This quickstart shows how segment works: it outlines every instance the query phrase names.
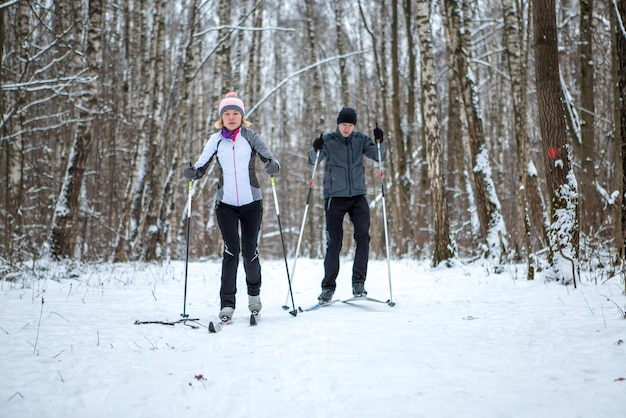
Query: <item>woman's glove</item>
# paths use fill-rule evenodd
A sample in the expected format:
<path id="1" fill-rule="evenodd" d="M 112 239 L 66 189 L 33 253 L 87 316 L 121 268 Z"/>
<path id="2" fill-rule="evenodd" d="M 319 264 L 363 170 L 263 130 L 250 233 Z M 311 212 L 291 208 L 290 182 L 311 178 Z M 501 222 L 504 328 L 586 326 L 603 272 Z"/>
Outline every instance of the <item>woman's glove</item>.
<path id="1" fill-rule="evenodd" d="M 280 168 L 280 167 L 279 163 L 275 160 L 267 160 L 265 163 L 265 169 L 266 173 L 272 176 L 278 173 Z"/>

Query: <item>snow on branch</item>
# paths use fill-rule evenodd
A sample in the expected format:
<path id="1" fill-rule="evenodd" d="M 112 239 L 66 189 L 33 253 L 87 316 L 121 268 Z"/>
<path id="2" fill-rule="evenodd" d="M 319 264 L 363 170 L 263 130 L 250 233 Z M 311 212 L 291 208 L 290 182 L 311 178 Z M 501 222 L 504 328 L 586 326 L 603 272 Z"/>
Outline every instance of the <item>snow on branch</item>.
<path id="1" fill-rule="evenodd" d="M 11 6 L 18 3 L 21 0 L 13 0 L 11 1 L 10 1 L 0 4 L 0 10 Z"/>
<path id="2" fill-rule="evenodd" d="M 620 32 L 622 37 L 626 38 L 626 31 L 625 24 L 621 18 L 618 7 L 615 0 L 612 0 L 611 2 L 613 6 L 616 18 L 616 21 L 619 27 Z"/>
<path id="3" fill-rule="evenodd" d="M 569 115 L 569 119 L 571 122 L 571 126 L 578 144 L 582 143 L 581 123 L 580 118 L 576 110 L 574 100 L 569 92 L 568 88 L 560 70 L 559 75 L 561 83 L 561 87 L 563 92 L 565 103 L 566 108 Z"/>
<path id="4" fill-rule="evenodd" d="M 366 50 L 356 51 L 346 54 L 338 56 L 331 57 L 317 62 L 310 65 L 299 70 L 290 75 L 281 81 L 269 92 L 252 107 L 247 114 L 249 116 L 274 93 L 290 80 L 316 67 L 335 60 L 346 58 L 355 55 L 357 55 L 372 51 L 368 49 Z"/>
<path id="5" fill-rule="evenodd" d="M 194 34 L 194 38 L 195 37 L 201 36 L 213 31 L 218 31 L 224 29 L 236 30 L 249 31 L 278 31 L 291 32 L 295 32 L 294 28 L 270 27 L 248 27 L 228 25 L 224 25 L 210 28 L 201 32 Z"/>

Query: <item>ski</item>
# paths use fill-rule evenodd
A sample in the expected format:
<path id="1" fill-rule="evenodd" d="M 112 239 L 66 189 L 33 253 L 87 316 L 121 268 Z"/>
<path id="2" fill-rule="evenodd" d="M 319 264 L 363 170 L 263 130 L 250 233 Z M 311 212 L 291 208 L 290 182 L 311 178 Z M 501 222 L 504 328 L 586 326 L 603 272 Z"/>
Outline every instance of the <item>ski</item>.
<path id="1" fill-rule="evenodd" d="M 216 333 L 222 330 L 222 329 L 224 325 L 228 325 L 232 323 L 232 319 L 221 318 L 214 322 L 213 321 L 209 322 L 208 328 L 208 332 L 211 333 Z"/>
<path id="2" fill-rule="evenodd" d="M 227 320 L 221 319 L 216 320 L 218 321 L 211 321 L 208 326 L 209 333 L 216 333 L 221 331 L 225 325 L 229 325 L 233 323 L 232 319 Z M 249 322 L 250 326 L 257 326 L 259 319 L 259 312 L 253 312 L 250 316 Z"/>
<path id="3" fill-rule="evenodd" d="M 384 301 L 377 299 L 365 296 L 355 296 L 353 297 L 348 299 L 342 300 L 342 303 L 351 304 L 349 303 L 361 301 L 366 301 L 384 304 L 386 304 L 390 306 L 394 306 L 396 304 L 390 300 Z"/>
<path id="4" fill-rule="evenodd" d="M 314 305 L 313 305 L 308 308 L 304 309 L 304 311 L 313 311 L 319 309 L 319 308 L 329 306 L 335 303 L 340 301 L 339 299 L 335 299 L 327 302 L 319 302 Z"/>

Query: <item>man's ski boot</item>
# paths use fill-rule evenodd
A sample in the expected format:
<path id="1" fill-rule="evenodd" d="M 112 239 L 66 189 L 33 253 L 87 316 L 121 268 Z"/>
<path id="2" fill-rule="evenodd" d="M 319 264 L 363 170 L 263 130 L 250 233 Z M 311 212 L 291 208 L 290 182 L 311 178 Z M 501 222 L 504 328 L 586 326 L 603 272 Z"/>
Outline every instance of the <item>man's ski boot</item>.
<path id="1" fill-rule="evenodd" d="M 318 300 L 320 304 L 325 304 L 330 302 L 331 301 L 334 294 L 334 290 L 333 289 L 325 288 L 318 297 Z"/>
<path id="2" fill-rule="evenodd" d="M 364 283 L 360 282 L 356 283 L 353 283 L 352 289 L 354 297 L 361 298 L 366 298 L 367 296 L 367 292 L 364 287 Z"/>

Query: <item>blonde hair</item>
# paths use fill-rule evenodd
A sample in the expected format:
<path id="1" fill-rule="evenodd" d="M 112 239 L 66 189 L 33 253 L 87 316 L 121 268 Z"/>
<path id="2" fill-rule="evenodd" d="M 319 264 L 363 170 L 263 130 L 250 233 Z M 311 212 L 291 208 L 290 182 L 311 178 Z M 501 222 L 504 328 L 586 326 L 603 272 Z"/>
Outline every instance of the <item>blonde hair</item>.
<path id="1" fill-rule="evenodd" d="M 214 127 L 217 129 L 221 129 L 224 125 L 223 120 L 221 117 L 219 120 L 215 122 Z M 242 121 L 241 126 L 246 128 L 253 124 L 250 123 L 252 122 L 247 121 L 246 119 L 242 117 Z"/>

